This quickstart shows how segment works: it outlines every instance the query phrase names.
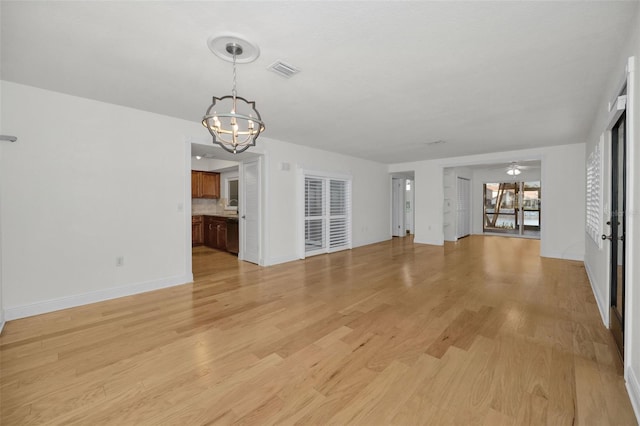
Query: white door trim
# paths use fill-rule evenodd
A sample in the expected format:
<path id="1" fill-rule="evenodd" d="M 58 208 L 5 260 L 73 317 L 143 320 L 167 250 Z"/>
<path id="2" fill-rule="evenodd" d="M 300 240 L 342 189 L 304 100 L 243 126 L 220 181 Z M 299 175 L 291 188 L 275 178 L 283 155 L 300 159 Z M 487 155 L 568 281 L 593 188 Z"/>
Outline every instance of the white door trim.
<path id="1" fill-rule="evenodd" d="M 241 162 L 239 166 L 239 197 L 242 201 L 240 204 L 240 211 L 238 212 L 239 222 L 240 243 L 238 257 L 239 259 L 262 265 L 264 264 L 262 248 L 263 243 L 262 232 L 262 174 L 263 167 L 262 160 L 262 156 L 257 158 Z M 258 245 L 258 251 L 255 259 L 248 259 L 246 247 L 246 203 L 246 198 L 245 167 L 251 163 L 255 163 L 257 168 L 257 188 L 258 194 L 256 218 Z"/>
<path id="2" fill-rule="evenodd" d="M 184 145 L 184 158 L 185 170 L 183 186 L 184 190 L 183 205 L 185 232 L 184 244 L 185 254 L 185 275 L 191 282 L 193 281 L 192 260 L 192 215 L 191 192 L 191 170 L 192 166 L 191 161 L 191 138 L 185 138 Z"/>
<path id="3" fill-rule="evenodd" d="M 627 116 L 626 125 L 626 201 L 627 205 L 625 246 L 626 254 L 625 263 L 626 267 L 625 276 L 626 289 L 625 294 L 625 305 L 624 362 L 625 380 L 630 381 L 631 353 L 634 323 L 638 319 L 633 316 L 636 308 L 633 304 L 636 280 L 635 276 L 639 265 L 634 261 L 635 255 L 634 247 L 638 244 L 633 238 L 638 214 L 632 214 L 636 205 L 635 195 L 638 190 L 637 185 L 639 177 L 635 167 L 635 145 L 637 141 L 635 134 L 634 122 L 637 118 L 634 104 L 635 90 L 634 84 L 635 80 L 635 57 L 629 57 L 626 65 L 627 87 L 626 112 Z M 636 407 L 636 413 L 640 407 Z"/>
<path id="4" fill-rule="evenodd" d="M 400 178 L 392 177 L 392 236 L 402 237 L 406 235 L 405 222 L 405 212 L 404 207 L 406 192 L 405 188 L 406 180 L 405 178 Z"/>

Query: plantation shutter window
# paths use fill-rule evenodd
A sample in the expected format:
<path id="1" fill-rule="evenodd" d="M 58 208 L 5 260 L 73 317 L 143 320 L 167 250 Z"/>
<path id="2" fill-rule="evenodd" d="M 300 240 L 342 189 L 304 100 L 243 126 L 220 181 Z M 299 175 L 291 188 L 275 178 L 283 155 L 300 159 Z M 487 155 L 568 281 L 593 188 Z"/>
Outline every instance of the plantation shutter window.
<path id="1" fill-rule="evenodd" d="M 325 204 L 324 199 L 325 187 L 325 183 L 322 179 L 316 178 L 305 177 L 305 252 L 309 253 L 320 250 L 324 250 L 325 246 L 325 231 L 324 227 L 325 219 Z"/>
<path id="2" fill-rule="evenodd" d="M 304 175 L 304 248 L 306 256 L 337 251 L 351 248 L 351 184 L 350 180 L 329 177 Z"/>

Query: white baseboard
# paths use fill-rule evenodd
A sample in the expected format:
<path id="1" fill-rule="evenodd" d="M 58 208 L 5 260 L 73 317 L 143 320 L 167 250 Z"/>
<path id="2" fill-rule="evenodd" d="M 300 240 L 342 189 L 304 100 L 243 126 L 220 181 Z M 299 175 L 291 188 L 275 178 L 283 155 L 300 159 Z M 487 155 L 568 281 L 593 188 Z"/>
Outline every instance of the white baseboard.
<path id="1" fill-rule="evenodd" d="M 393 238 L 389 235 L 388 237 L 363 240 L 356 242 L 353 243 L 352 248 L 362 247 L 365 246 L 375 244 L 386 241 L 388 241 Z"/>
<path id="2" fill-rule="evenodd" d="M 549 252 L 541 253 L 540 256 L 543 257 L 561 259 L 565 260 L 584 261 L 584 253 L 555 252 L 551 251 Z"/>
<path id="3" fill-rule="evenodd" d="M 87 293 L 43 301 L 30 304 L 5 308 L 4 312 L 6 321 L 18 319 L 50 312 L 89 304 L 156 290 L 188 283 L 193 282 L 193 274 L 188 275 L 172 277 L 163 279 L 145 282 Z"/>
<path id="4" fill-rule="evenodd" d="M 298 256 L 292 255 L 294 256 L 287 256 L 273 257 L 268 260 L 264 266 L 271 266 L 284 263 L 300 260 Z"/>
<path id="5" fill-rule="evenodd" d="M 294 261 L 301 260 L 297 255 L 286 255 L 288 256 L 271 257 L 263 266 L 271 266 L 275 265 Z M 357 242 L 359 243 L 353 245 L 352 248 L 355 248 L 373 244 L 376 244 L 385 241 L 387 241 L 392 238 L 390 237 L 383 239 L 375 239 L 363 241 Z"/>
<path id="6" fill-rule="evenodd" d="M 429 245 L 442 246 L 444 245 L 444 239 L 440 240 L 425 240 L 414 237 L 414 243 L 421 244 Z"/>
<path id="7" fill-rule="evenodd" d="M 600 288 L 592 273 L 590 268 L 587 262 L 584 262 L 585 269 L 594 295 L 596 300 L 599 311 L 605 327 L 609 328 L 609 312 L 608 305 L 604 297 L 599 290 Z"/>
<path id="8" fill-rule="evenodd" d="M 5 323 L 4 319 L 0 321 L 0 334 L 1 334 L 4 327 Z"/>
<path id="9" fill-rule="evenodd" d="M 626 386 L 635 415 L 636 415 L 636 419 L 640 419 L 640 384 L 634 371 L 630 365 L 627 369 L 626 380 Z"/>

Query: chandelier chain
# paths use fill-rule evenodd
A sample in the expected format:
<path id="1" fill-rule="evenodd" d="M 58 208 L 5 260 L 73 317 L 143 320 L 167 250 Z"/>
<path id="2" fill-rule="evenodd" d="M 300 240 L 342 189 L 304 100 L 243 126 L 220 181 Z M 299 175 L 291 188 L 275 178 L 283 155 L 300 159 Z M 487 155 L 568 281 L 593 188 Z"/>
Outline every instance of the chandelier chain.
<path id="1" fill-rule="evenodd" d="M 233 53 L 233 85 L 232 94 L 235 99 L 237 95 L 236 84 L 236 76 L 237 78 L 236 69 L 236 50 L 234 50 Z"/>

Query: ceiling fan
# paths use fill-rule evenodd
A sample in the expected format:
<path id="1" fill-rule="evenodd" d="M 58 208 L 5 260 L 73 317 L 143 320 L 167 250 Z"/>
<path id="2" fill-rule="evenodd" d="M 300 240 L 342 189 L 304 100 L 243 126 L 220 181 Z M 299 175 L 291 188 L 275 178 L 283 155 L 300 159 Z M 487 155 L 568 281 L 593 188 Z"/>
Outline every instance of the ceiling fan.
<path id="1" fill-rule="evenodd" d="M 531 168 L 535 168 L 534 166 L 526 165 L 522 164 L 522 162 L 514 161 L 507 165 L 502 165 L 493 169 L 496 170 L 503 170 L 510 176 L 516 176 L 520 175 L 523 171 Z"/>
<path id="2" fill-rule="evenodd" d="M 520 166 L 515 162 L 513 162 L 507 167 L 506 172 L 507 174 L 511 176 L 516 176 L 520 174 L 522 166 Z"/>

